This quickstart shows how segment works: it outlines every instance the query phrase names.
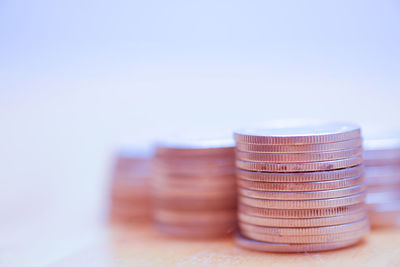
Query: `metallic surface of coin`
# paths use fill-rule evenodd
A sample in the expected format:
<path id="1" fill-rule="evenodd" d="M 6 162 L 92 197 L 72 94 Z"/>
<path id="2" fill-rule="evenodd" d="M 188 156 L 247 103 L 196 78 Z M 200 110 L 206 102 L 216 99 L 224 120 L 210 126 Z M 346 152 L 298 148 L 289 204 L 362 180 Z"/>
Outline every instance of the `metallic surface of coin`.
<path id="1" fill-rule="evenodd" d="M 326 152 L 300 153 L 260 153 L 248 152 L 236 151 L 235 154 L 237 159 L 247 161 L 256 162 L 279 163 L 289 163 L 294 162 L 299 163 L 314 162 L 318 162 L 332 160 L 336 160 L 355 157 L 362 154 L 362 147 L 351 148 L 351 149 Z"/>
<path id="2" fill-rule="evenodd" d="M 159 222 L 173 223 L 178 224 L 182 223 L 183 224 L 190 224 L 194 225 L 199 224 L 208 224 L 229 223 L 236 224 L 236 214 L 235 210 L 223 211 L 208 211 L 210 210 L 202 211 L 193 211 L 195 212 L 190 211 L 174 210 L 159 209 L 154 212 L 154 219 Z"/>
<path id="3" fill-rule="evenodd" d="M 248 189 L 263 191 L 285 191 L 289 192 L 298 191 L 316 191 L 325 190 L 336 189 L 358 185 L 364 182 L 365 179 L 364 176 L 358 176 L 344 179 L 328 181 L 316 182 L 292 183 L 274 183 L 256 182 L 245 180 L 238 179 L 237 182 L 238 186 L 243 188 Z"/>
<path id="4" fill-rule="evenodd" d="M 290 173 L 275 173 L 257 172 L 238 169 L 236 171 L 238 178 L 245 180 L 264 182 L 290 182 L 288 183 L 297 182 L 320 182 L 325 181 L 342 179 L 354 177 L 359 176 L 363 173 L 364 168 L 363 165 L 353 167 L 344 169 L 329 171 L 312 172 Z"/>
<path id="5" fill-rule="evenodd" d="M 236 166 L 241 169 L 256 171 L 275 172 L 296 172 L 319 171 L 324 171 L 340 169 L 355 166 L 361 164 L 363 160 L 362 156 L 356 156 L 356 157 L 338 160 L 326 161 L 306 163 L 263 163 L 246 161 L 240 160 L 236 160 Z"/>
<path id="6" fill-rule="evenodd" d="M 234 137 L 237 142 L 246 143 L 279 145 L 302 144 L 314 144 L 338 142 L 356 138 L 360 138 L 360 126 L 350 123 L 335 122 L 329 123 L 317 121 L 302 121 L 279 121 L 267 123 L 262 127 L 254 129 L 247 129 L 235 131 Z"/>
<path id="7" fill-rule="evenodd" d="M 267 234 L 248 231 L 241 231 L 241 234 L 246 237 L 259 241 L 275 243 L 294 243 L 298 244 L 311 243 L 339 242 L 340 241 L 360 239 L 369 231 L 369 226 L 357 230 L 340 233 L 331 234 L 313 235 L 294 236 L 290 235 L 286 236 L 272 235 Z"/>
<path id="8" fill-rule="evenodd" d="M 360 221 L 353 222 L 346 224 L 330 226 L 316 227 L 301 227 L 297 228 L 271 227 L 261 226 L 249 224 L 241 222 L 239 223 L 239 227 L 241 231 L 260 233 L 268 235 L 279 236 L 307 236 L 335 234 L 338 234 L 346 232 L 351 232 L 362 229 L 369 226 L 368 218 L 365 215 Z"/>
<path id="9" fill-rule="evenodd" d="M 239 195 L 238 199 L 241 204 L 244 204 L 249 206 L 262 208 L 283 209 L 308 209 L 323 208 L 336 207 L 356 204 L 365 202 L 366 193 L 362 193 L 351 196 L 339 198 L 326 199 L 318 200 L 273 200 L 259 199 L 246 197 Z"/>
<path id="10" fill-rule="evenodd" d="M 258 144 L 240 143 L 236 143 L 236 149 L 239 151 L 247 152 L 266 153 L 264 152 L 273 153 L 303 153 L 322 152 L 344 150 L 354 148 L 362 145 L 362 138 L 355 138 L 357 139 L 352 139 L 340 142 L 327 143 L 317 144 L 293 145 L 270 145 Z"/>
<path id="11" fill-rule="evenodd" d="M 320 218 L 347 215 L 359 212 L 365 212 L 365 204 L 363 203 L 353 204 L 355 205 L 340 206 L 328 208 L 301 209 L 282 209 L 262 208 L 254 207 L 246 205 L 239 203 L 238 208 L 239 212 L 250 215 L 263 217 L 270 218 L 292 218 L 296 219 L 303 218 Z"/>
<path id="12" fill-rule="evenodd" d="M 271 243 L 253 240 L 244 237 L 240 234 L 236 234 L 235 240 L 237 244 L 241 247 L 252 250 L 270 252 L 314 252 L 330 250 L 346 247 L 353 245 L 360 242 L 360 238 L 356 238 L 352 240 L 350 239 L 345 241 L 335 242 L 316 243 L 304 244 L 293 244 Z"/>
<path id="13" fill-rule="evenodd" d="M 255 216 L 239 212 L 238 217 L 239 221 L 244 223 L 262 226 L 273 227 L 316 227 L 337 225 L 351 223 L 360 220 L 365 217 L 367 213 L 366 209 L 352 214 L 339 216 L 318 218 L 274 218 Z"/>
<path id="14" fill-rule="evenodd" d="M 267 199 L 276 200 L 301 200 L 322 199 L 326 199 L 333 198 L 350 196 L 356 194 L 360 194 L 366 190 L 366 184 L 364 183 L 359 185 L 337 189 L 330 190 L 314 191 L 285 192 L 263 191 L 246 189 L 238 187 L 239 194 L 245 196 L 253 198 Z"/>

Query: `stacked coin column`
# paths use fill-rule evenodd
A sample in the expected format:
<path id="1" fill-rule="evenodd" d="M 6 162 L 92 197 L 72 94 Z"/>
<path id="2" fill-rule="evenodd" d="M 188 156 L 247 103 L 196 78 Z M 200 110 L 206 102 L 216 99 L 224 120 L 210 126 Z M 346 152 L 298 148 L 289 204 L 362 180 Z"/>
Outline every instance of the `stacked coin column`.
<path id="1" fill-rule="evenodd" d="M 142 152 L 124 150 L 117 153 L 112 175 L 111 188 L 110 215 L 112 221 L 129 222 L 141 221 L 150 219 L 151 215 L 150 177 L 151 173 L 151 155 L 148 153 L 143 154 Z"/>
<path id="2" fill-rule="evenodd" d="M 367 199 L 370 220 L 372 226 L 400 226 L 400 138 L 388 138 L 386 139 L 369 139 L 365 140 L 365 150 L 364 154 L 365 160 L 365 169 L 367 188 L 368 192 Z"/>
<path id="3" fill-rule="evenodd" d="M 233 140 L 225 141 L 212 140 L 208 141 L 178 142 L 161 144 L 157 147 L 154 174 L 152 185 L 154 201 L 154 219 L 159 232 L 170 235 L 184 237 L 206 238 L 222 236 L 232 233 L 236 227 L 236 185 Z"/>
<path id="4" fill-rule="evenodd" d="M 236 145 L 236 158 L 239 198 L 238 216 L 240 232 L 237 236 L 237 243 L 241 246 L 254 250 L 284 252 L 321 251 L 344 247 L 357 243 L 368 232 L 369 226 L 365 204 L 365 186 L 363 173 L 360 131 L 358 126 L 350 124 L 337 124 L 314 123 L 300 127 L 281 126 L 276 125 L 262 129 L 237 131 L 235 135 Z"/>

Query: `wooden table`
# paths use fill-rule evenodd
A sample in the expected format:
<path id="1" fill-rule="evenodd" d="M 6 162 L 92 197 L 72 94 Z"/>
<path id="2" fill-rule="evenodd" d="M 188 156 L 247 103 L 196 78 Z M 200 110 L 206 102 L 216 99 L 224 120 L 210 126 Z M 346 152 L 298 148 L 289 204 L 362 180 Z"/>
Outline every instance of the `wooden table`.
<path id="1" fill-rule="evenodd" d="M 52 266 L 355 266 L 400 266 L 400 229 L 381 229 L 375 230 L 361 243 L 352 247 L 328 252 L 316 253 L 298 253 L 294 254 L 253 252 L 236 246 L 232 238 L 228 238 L 216 240 L 202 240 L 198 241 L 170 238 L 159 235 L 147 224 L 126 226 L 114 224 L 104 229 L 105 236 L 101 239 L 68 255 L 55 261 Z"/>

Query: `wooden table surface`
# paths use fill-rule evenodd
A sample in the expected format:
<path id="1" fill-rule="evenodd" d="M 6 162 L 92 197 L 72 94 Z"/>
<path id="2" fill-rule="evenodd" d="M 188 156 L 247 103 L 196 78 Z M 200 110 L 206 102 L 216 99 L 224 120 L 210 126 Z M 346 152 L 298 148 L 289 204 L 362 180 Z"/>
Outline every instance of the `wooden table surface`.
<path id="1" fill-rule="evenodd" d="M 300 253 L 292 254 L 255 252 L 239 248 L 234 242 L 233 238 L 229 238 L 214 240 L 203 240 L 197 241 L 171 238 L 159 235 L 147 224 L 126 226 L 114 224 L 104 230 L 106 234 L 103 239 L 55 261 L 52 266 L 400 266 L 400 229 L 381 229 L 375 230 L 361 243 L 352 247 L 328 252 L 316 253 Z"/>

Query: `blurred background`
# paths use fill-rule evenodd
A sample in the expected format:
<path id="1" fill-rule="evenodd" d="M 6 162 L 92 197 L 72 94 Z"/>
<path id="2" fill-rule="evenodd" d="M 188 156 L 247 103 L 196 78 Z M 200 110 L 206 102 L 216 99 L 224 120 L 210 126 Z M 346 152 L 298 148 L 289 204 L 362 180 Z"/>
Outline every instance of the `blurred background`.
<path id="1" fill-rule="evenodd" d="M 50 254 L 37 245 L 25 253 L 26 260 L 47 257 L 49 261 L 76 248 L 76 238 L 83 244 L 91 241 L 79 238 L 79 229 L 102 218 L 114 148 L 126 144 L 145 143 L 175 132 L 211 129 L 234 129 L 253 122 L 292 117 L 311 117 L 359 122 L 368 132 L 385 129 L 400 130 L 400 1 L 127 1 L 51 1 L 1 0 L 0 5 L 0 195 L 1 214 L 8 220 L 1 220 L 0 229 L 4 243 L 20 244 L 22 240 L 35 240 L 36 244 L 51 242 L 54 253 Z M 14 248 L 10 246 L 0 257 L 6 258 Z"/>

